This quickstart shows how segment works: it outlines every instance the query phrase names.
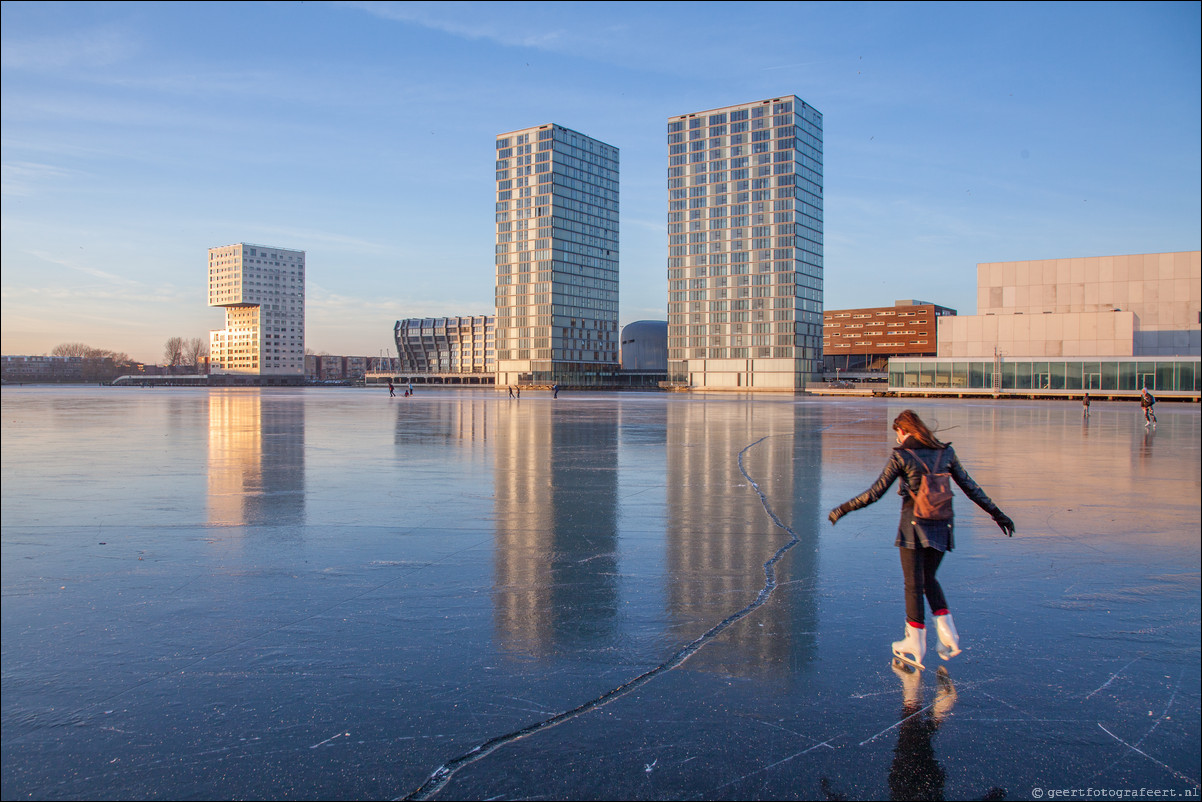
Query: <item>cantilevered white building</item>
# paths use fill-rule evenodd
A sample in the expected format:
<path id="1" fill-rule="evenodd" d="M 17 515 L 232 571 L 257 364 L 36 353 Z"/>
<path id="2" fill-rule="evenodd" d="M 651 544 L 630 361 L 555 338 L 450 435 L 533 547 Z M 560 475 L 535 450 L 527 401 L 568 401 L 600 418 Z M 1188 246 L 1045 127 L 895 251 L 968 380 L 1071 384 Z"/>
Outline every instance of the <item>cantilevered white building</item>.
<path id="1" fill-rule="evenodd" d="M 668 120 L 668 325 L 668 379 L 676 384 L 697 389 L 793 391 L 804 388 L 809 379 L 820 377 L 822 364 L 823 234 L 823 115 L 795 96 L 785 96 L 675 116 Z"/>
<path id="2" fill-rule="evenodd" d="M 558 125 L 547 124 L 499 135 L 496 140 L 496 360 L 498 385 L 563 383 L 569 385 L 596 384 L 601 375 L 618 371 L 620 354 L 618 323 L 618 148 Z"/>
<path id="3" fill-rule="evenodd" d="M 226 309 L 225 329 L 210 332 L 210 373 L 254 377 L 277 377 L 303 379 L 305 343 L 305 252 L 244 243 L 209 249 L 209 305 Z"/>

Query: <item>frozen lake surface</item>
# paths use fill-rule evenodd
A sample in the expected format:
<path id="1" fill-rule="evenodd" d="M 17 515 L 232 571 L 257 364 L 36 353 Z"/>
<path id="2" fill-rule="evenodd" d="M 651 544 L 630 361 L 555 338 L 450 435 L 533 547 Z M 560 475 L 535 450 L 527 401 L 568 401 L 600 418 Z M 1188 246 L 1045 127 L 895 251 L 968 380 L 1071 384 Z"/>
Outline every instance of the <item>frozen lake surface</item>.
<path id="1" fill-rule="evenodd" d="M 1146 430 L 1137 404 L 1094 402 L 1088 423 L 1075 403 L 610 394 L 528 393 L 518 402 L 491 390 L 421 390 L 409 400 L 366 389 L 3 388 L 2 798 L 6 799 L 395 799 L 727 799 L 1048 798 L 1061 790 L 1161 789 L 1197 799 L 1200 771 L 1200 413 L 1197 404 L 1158 404 L 1158 428 Z M 924 673 L 895 672 L 888 649 L 904 627 L 895 493 L 830 527 L 826 511 L 870 486 L 889 456 L 891 418 L 910 406 L 954 444 L 966 468 L 1018 525 L 1013 540 L 958 494 L 956 548 L 939 571 L 966 651 L 945 665 L 930 647 Z"/>

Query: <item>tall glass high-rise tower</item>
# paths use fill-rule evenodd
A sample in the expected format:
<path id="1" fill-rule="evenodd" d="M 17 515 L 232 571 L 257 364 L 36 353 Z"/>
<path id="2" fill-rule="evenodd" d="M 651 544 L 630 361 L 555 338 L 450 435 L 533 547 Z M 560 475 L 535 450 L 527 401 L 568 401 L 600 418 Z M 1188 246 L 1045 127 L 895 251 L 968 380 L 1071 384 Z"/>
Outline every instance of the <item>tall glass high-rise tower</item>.
<path id="1" fill-rule="evenodd" d="M 823 227 L 822 115 L 794 95 L 671 117 L 668 123 L 669 170 L 668 379 L 698 389 L 797 390 L 822 372 Z"/>
<path id="2" fill-rule="evenodd" d="M 599 374 L 618 369 L 620 350 L 618 323 L 618 149 L 560 125 L 548 124 L 499 135 L 496 141 L 496 359 L 498 384 L 596 384 Z"/>

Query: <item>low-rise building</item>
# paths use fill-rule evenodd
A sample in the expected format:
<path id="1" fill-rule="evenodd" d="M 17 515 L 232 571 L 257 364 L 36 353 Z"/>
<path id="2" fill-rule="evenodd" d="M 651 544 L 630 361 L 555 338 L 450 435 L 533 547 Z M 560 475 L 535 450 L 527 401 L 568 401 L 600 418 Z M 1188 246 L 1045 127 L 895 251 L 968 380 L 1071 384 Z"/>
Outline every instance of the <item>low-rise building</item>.
<path id="1" fill-rule="evenodd" d="M 79 382 L 84 380 L 84 359 L 80 357 L 5 355 L 0 360 L 3 381 L 7 383 L 46 383 Z"/>
<path id="2" fill-rule="evenodd" d="M 1202 355 L 1202 279 L 1198 251 L 978 264 L 978 314 L 942 321 L 938 333 L 938 356 L 992 358 L 996 352 L 1009 357 L 1148 357 Z"/>
<path id="3" fill-rule="evenodd" d="M 1068 395 L 1091 391 L 1099 394 L 1134 395 L 1144 388 L 1160 393 L 1197 397 L 1202 383 L 1202 252 L 1193 251 L 978 264 L 978 315 L 940 318 L 938 325 L 937 358 L 896 358 L 890 361 L 890 390 L 1057 394 Z"/>
<path id="4" fill-rule="evenodd" d="M 827 310 L 823 313 L 824 374 L 885 373 L 890 357 L 905 356 L 937 356 L 937 327 L 939 319 L 957 315 L 956 310 L 922 300 L 897 300 L 892 307 Z"/>

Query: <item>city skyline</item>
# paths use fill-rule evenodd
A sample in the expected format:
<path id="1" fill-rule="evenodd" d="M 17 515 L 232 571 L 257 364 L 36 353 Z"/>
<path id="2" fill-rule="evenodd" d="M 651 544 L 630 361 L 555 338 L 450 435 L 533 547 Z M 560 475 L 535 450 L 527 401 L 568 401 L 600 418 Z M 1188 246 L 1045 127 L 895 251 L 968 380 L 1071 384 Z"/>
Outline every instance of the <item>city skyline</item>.
<path id="1" fill-rule="evenodd" d="M 313 350 L 372 356 L 393 350 L 392 329 L 397 318 L 492 313 L 496 133 L 553 121 L 613 145 L 623 153 L 619 326 L 668 316 L 664 119 L 756 98 L 795 94 L 822 111 L 825 124 L 825 307 L 885 306 L 898 298 L 919 297 L 971 314 L 976 308 L 977 263 L 1191 249 L 1199 247 L 1199 8 L 1197 4 L 739 4 L 740 25 L 730 26 L 731 7 L 701 4 L 686 15 L 665 4 L 97 4 L 3 4 L 3 353 L 46 353 L 60 342 L 80 341 L 158 362 L 167 336 L 203 337 L 221 326 L 221 312 L 206 306 L 203 253 L 230 242 L 272 242 L 307 252 L 307 343 Z M 719 49 L 722 58 L 698 60 L 688 50 Z"/>

